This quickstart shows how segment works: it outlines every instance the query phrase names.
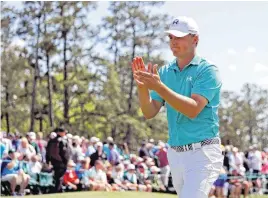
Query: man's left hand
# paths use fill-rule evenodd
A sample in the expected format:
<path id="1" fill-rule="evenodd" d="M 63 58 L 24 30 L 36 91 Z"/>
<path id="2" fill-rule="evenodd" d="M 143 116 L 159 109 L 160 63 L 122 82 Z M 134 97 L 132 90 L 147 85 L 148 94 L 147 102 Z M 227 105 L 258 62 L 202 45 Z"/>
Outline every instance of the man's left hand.
<path id="1" fill-rule="evenodd" d="M 157 70 L 157 65 L 153 65 L 152 72 L 149 72 L 152 69 L 148 68 L 148 72 L 147 71 L 142 71 L 140 70 L 135 72 L 134 75 L 136 79 L 144 84 L 148 89 L 157 91 L 161 86 L 162 84 L 159 74 Z"/>

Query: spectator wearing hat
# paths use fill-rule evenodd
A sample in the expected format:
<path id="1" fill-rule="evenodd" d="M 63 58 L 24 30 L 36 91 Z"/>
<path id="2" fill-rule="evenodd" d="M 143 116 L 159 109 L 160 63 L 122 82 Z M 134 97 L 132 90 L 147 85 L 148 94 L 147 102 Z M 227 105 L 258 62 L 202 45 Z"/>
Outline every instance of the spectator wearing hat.
<path id="1" fill-rule="evenodd" d="M 112 184 L 112 187 L 118 190 L 127 190 L 128 188 L 124 183 L 124 165 L 121 163 L 120 163 L 116 165 L 113 170 L 111 176 L 113 178 L 114 184 Z"/>
<path id="2" fill-rule="evenodd" d="M 18 149 L 19 153 L 20 151 L 21 156 L 25 156 L 23 155 L 29 156 L 30 159 L 33 155 L 36 155 L 36 151 L 34 147 L 31 145 L 27 139 L 28 138 L 23 137 L 22 139 L 21 137 L 21 143 Z"/>
<path id="3" fill-rule="evenodd" d="M 94 153 L 96 152 L 96 150 L 95 146 L 98 141 L 99 143 L 99 138 L 95 137 L 91 137 L 89 143 L 89 145 L 86 152 L 86 156 L 89 157 Z"/>
<path id="4" fill-rule="evenodd" d="M 102 191 L 104 190 L 109 191 L 111 190 L 111 186 L 108 184 L 107 179 L 106 173 L 104 171 L 104 166 L 102 161 L 98 160 L 95 163 L 94 167 L 93 167 L 89 170 L 90 188 L 91 190 L 96 191 Z"/>
<path id="5" fill-rule="evenodd" d="M 114 147 L 114 143 L 110 142 L 109 145 L 110 153 L 108 157 L 107 158 L 109 162 L 113 165 L 115 165 L 119 163 L 120 161 L 120 157 L 118 156 L 120 156 L 118 152 Z"/>
<path id="6" fill-rule="evenodd" d="M 94 166 L 96 161 L 99 160 L 105 160 L 107 159 L 106 155 L 103 150 L 103 146 L 102 142 L 97 142 L 96 145 L 97 149 L 96 152 L 93 153 L 90 157 L 91 161 L 90 162 L 90 166 L 92 167 Z"/>
<path id="7" fill-rule="evenodd" d="M 82 178 L 83 173 L 82 175 L 83 172 L 82 168 L 82 164 L 85 160 L 85 157 L 82 155 L 81 155 L 77 157 L 77 162 L 74 164 L 76 164 L 75 169 L 77 175 L 80 181 Z"/>
<path id="8" fill-rule="evenodd" d="M 139 186 L 139 188 L 141 191 L 145 191 L 150 192 L 152 191 L 152 188 L 150 180 L 148 179 L 149 175 L 147 170 L 147 166 L 143 163 L 142 163 L 138 165 L 137 174 L 137 178 Z"/>
<path id="9" fill-rule="evenodd" d="M 261 152 L 257 149 L 257 145 L 253 145 L 252 148 L 251 152 L 249 152 L 248 157 L 249 162 L 249 166 L 252 171 L 253 175 L 252 180 L 253 182 L 256 186 L 258 192 L 261 192 L 261 184 L 260 175 L 262 167 L 262 157 Z"/>
<path id="10" fill-rule="evenodd" d="M 68 164 L 67 165 L 67 169 L 63 177 L 63 183 L 67 188 L 68 189 L 76 190 L 78 189 L 79 179 L 74 169 L 75 169 L 76 164 L 72 161 L 74 160 L 69 160 Z"/>
<path id="11" fill-rule="evenodd" d="M 135 172 L 135 165 L 133 164 L 129 164 L 127 168 L 127 170 L 124 175 L 123 177 L 124 179 L 124 183 L 128 188 L 130 190 L 137 191 L 139 189 L 138 186 L 137 180 L 137 176 Z"/>
<path id="12" fill-rule="evenodd" d="M 90 158 L 88 157 L 84 157 L 82 158 L 83 157 L 79 158 L 81 161 L 81 165 L 79 169 L 76 169 L 76 173 L 77 173 L 79 180 L 80 178 L 80 182 L 82 185 L 84 190 L 85 189 L 89 189 L 90 182 L 89 181 L 89 176 L 90 162 Z"/>
<path id="13" fill-rule="evenodd" d="M 149 175 L 148 179 L 150 180 L 152 187 L 152 191 L 155 192 L 166 191 L 166 188 L 163 183 L 161 179 L 161 175 L 160 177 L 159 172 L 161 171 L 158 167 L 154 166 L 151 166 L 150 169 L 151 174 Z"/>
<path id="14" fill-rule="evenodd" d="M 16 150 L 10 150 L 8 153 L 8 157 L 3 160 L 1 167 L 1 182 L 9 182 L 11 187 L 11 191 L 12 195 L 16 195 L 15 190 L 16 186 L 19 185 L 20 185 L 20 190 L 19 195 L 24 195 L 24 191 L 27 186 L 29 182 L 30 176 L 25 173 L 21 168 L 21 166 L 18 160 L 18 154 L 14 151 Z"/>
<path id="15" fill-rule="evenodd" d="M 168 181 L 170 173 L 170 169 L 167 156 L 167 149 L 165 147 L 165 143 L 163 142 L 159 142 L 158 147 L 159 145 L 159 149 L 156 153 L 157 158 L 158 157 L 159 165 L 161 172 L 161 176 L 162 182 L 167 188 L 168 184 Z"/>
<path id="16" fill-rule="evenodd" d="M 237 147 L 233 147 L 232 151 L 233 153 L 230 157 L 230 163 L 232 170 L 236 170 L 240 173 L 243 174 L 245 171 L 245 167 L 244 169 L 243 162 L 244 162 L 243 157 L 240 152 L 237 151 L 239 151 Z"/>
<path id="17" fill-rule="evenodd" d="M 36 133 L 34 132 L 30 132 L 28 133 L 27 133 L 26 137 L 27 137 L 29 144 L 33 146 L 35 150 L 36 154 L 40 154 L 41 155 L 39 147 L 35 141 L 36 141 Z"/>
<path id="18" fill-rule="evenodd" d="M 76 162 L 77 164 L 77 161 L 78 157 L 83 155 L 82 149 L 80 145 L 81 144 L 81 140 L 79 136 L 77 135 L 76 134 L 73 138 L 72 145 L 72 157 L 71 157 L 75 164 Z"/>

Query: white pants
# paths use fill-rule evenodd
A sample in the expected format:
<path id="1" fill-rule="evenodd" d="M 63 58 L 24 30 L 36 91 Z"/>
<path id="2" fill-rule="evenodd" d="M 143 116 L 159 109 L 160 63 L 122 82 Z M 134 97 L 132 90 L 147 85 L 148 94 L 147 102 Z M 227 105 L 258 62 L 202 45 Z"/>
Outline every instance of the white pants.
<path id="1" fill-rule="evenodd" d="M 168 181 L 170 173 L 170 168 L 168 164 L 167 166 L 160 168 L 161 170 L 161 179 L 164 185 L 167 186 L 168 186 Z"/>
<path id="2" fill-rule="evenodd" d="M 212 145 L 207 145 L 195 150 L 192 150 L 184 152 L 178 152 L 169 147 L 167 154 L 169 163 L 171 170 L 173 185 L 179 197 L 180 198 L 207 198 L 211 188 L 214 182 L 218 177 L 223 163 L 223 157 L 221 149 L 219 144 L 210 144 Z"/>

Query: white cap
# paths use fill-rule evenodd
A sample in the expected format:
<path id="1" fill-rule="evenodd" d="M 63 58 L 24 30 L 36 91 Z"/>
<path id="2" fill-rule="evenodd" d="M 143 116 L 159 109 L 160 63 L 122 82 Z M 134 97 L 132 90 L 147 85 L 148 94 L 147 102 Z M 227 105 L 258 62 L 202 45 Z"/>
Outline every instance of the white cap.
<path id="1" fill-rule="evenodd" d="M 159 147 L 164 148 L 165 148 L 165 143 L 160 141 L 158 144 Z"/>
<path id="2" fill-rule="evenodd" d="M 154 143 L 154 139 L 150 139 L 149 141 L 150 143 Z"/>
<path id="3" fill-rule="evenodd" d="M 109 142 L 113 142 L 113 138 L 112 137 L 108 137 L 107 140 Z"/>
<path id="4" fill-rule="evenodd" d="M 55 132 L 51 132 L 50 134 L 50 138 L 53 139 L 58 136 L 57 135 Z"/>
<path id="5" fill-rule="evenodd" d="M 133 164 L 129 164 L 128 166 L 128 170 L 135 170 L 135 165 Z"/>
<path id="6" fill-rule="evenodd" d="M 139 157 L 137 159 L 138 162 L 143 162 L 144 161 L 143 158 Z"/>
<path id="7" fill-rule="evenodd" d="M 238 149 L 239 148 L 235 147 L 231 150 L 234 152 L 238 152 Z"/>
<path id="8" fill-rule="evenodd" d="M 36 135 L 35 132 L 28 132 L 28 134 L 26 135 L 28 135 L 30 139 L 35 140 L 36 139 Z"/>
<path id="9" fill-rule="evenodd" d="M 122 163 L 125 165 L 131 164 L 130 163 L 130 161 L 128 160 L 126 160 Z"/>
<path id="10" fill-rule="evenodd" d="M 121 163 L 120 163 L 114 167 L 117 168 L 124 169 L 124 165 Z"/>
<path id="11" fill-rule="evenodd" d="M 96 145 L 97 146 L 103 147 L 103 143 L 101 142 L 97 142 Z"/>
<path id="12" fill-rule="evenodd" d="M 137 155 L 133 154 L 130 154 L 130 158 L 137 158 Z"/>
<path id="13" fill-rule="evenodd" d="M 91 137 L 90 140 L 91 143 L 95 143 L 99 141 L 99 138 L 95 137 Z"/>
<path id="14" fill-rule="evenodd" d="M 67 138 L 72 139 L 73 135 L 69 133 L 65 136 L 67 136 Z"/>
<path id="15" fill-rule="evenodd" d="M 177 37 L 183 37 L 189 34 L 199 34 L 199 29 L 197 23 L 191 18 L 184 16 L 181 16 L 174 18 L 171 25 L 170 26 L 168 31 L 164 31 Z"/>
<path id="16" fill-rule="evenodd" d="M 78 135 L 74 135 L 76 136 L 73 136 L 73 140 L 80 140 L 80 137 Z"/>

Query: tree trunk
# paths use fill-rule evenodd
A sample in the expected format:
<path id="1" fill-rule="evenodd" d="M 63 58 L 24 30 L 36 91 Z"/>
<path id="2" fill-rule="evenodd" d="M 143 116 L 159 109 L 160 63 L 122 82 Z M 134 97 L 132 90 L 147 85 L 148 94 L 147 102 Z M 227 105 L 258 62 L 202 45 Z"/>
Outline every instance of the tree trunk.
<path id="1" fill-rule="evenodd" d="M 43 130 L 43 117 L 41 116 L 39 120 L 40 121 L 39 125 L 39 129 L 41 133 Z"/>
<path id="2" fill-rule="evenodd" d="M 67 83 L 66 85 L 68 79 L 67 66 L 68 63 L 67 58 L 67 34 L 68 30 L 66 30 L 65 26 L 65 22 L 63 22 L 62 39 L 63 37 L 63 53 L 64 71 L 64 124 L 69 124 L 69 99 L 68 88 Z M 64 17 L 64 3 L 61 8 L 61 17 Z"/>
<path id="3" fill-rule="evenodd" d="M 50 126 L 53 127 L 54 127 L 54 118 L 53 111 L 52 96 L 52 87 L 50 73 L 49 57 L 48 51 L 46 54 L 47 60 L 47 79 L 48 77 L 47 82 L 48 83 L 47 86 L 48 92 L 49 108 L 49 116 Z"/>
<path id="4" fill-rule="evenodd" d="M 38 56 L 39 52 L 39 45 L 40 29 L 40 21 L 41 15 L 39 15 L 37 29 L 37 36 L 36 47 L 35 58 L 36 56 L 34 72 L 33 85 L 32 96 L 31 113 L 30 132 L 31 131 L 33 131 L 35 118 L 34 115 L 35 104 L 36 94 L 36 89 L 37 81 L 39 74 Z"/>
<path id="5" fill-rule="evenodd" d="M 132 103 L 133 91 L 134 81 L 132 69 L 130 75 L 131 73 L 130 80 L 131 78 L 130 86 L 128 102 L 128 112 L 131 116 L 132 113 L 131 112 Z M 133 32 L 133 38 L 132 55 L 132 59 L 130 60 L 133 60 L 135 56 L 136 42 L 136 34 L 135 25 L 133 22 L 132 26 Z M 125 138 L 125 142 L 126 141 L 129 146 L 130 144 L 132 133 L 131 126 L 129 123 L 127 126 L 127 130 Z"/>
<path id="6" fill-rule="evenodd" d="M 53 112 L 52 95 L 52 84 L 50 74 L 50 58 L 49 53 L 50 49 L 48 49 L 50 48 L 46 49 L 46 58 L 47 74 L 47 86 L 48 92 L 49 108 L 49 115 L 48 115 L 49 117 L 50 127 L 54 127 L 54 117 Z M 47 35 L 47 27 L 45 21 L 46 23 L 46 14 L 45 14 L 44 18 L 45 28 L 44 26 L 45 30 L 45 35 Z"/>
<path id="7" fill-rule="evenodd" d="M 132 105 L 133 90 L 134 82 L 133 73 L 131 69 L 131 71 L 130 75 L 131 73 L 130 80 L 131 78 L 130 87 L 129 93 L 128 104 L 128 110 L 130 114 Z M 132 24 L 133 32 L 133 40 L 132 53 L 132 57 L 131 62 L 134 58 L 135 56 L 136 40 L 135 42 L 136 38 L 135 24 Z"/>
<path id="8" fill-rule="evenodd" d="M 114 124 L 111 131 L 111 136 L 114 140 L 115 142 L 116 136 L 116 125 Z"/>
<path id="9" fill-rule="evenodd" d="M 68 117 L 69 109 L 69 103 L 68 86 L 66 85 L 67 79 L 68 81 L 67 65 L 66 55 L 67 49 L 67 37 L 65 33 L 64 38 L 64 83 L 65 81 L 64 88 L 64 116 L 65 124 L 68 124 L 69 122 L 69 115 Z"/>
<path id="10" fill-rule="evenodd" d="M 7 109 L 7 112 L 5 114 L 7 129 L 7 133 L 11 132 L 10 131 L 10 126 L 9 113 Z M 6 86 L 6 101 L 8 107 L 9 105 L 9 99 L 8 86 Z"/>

